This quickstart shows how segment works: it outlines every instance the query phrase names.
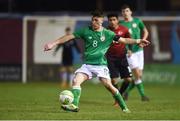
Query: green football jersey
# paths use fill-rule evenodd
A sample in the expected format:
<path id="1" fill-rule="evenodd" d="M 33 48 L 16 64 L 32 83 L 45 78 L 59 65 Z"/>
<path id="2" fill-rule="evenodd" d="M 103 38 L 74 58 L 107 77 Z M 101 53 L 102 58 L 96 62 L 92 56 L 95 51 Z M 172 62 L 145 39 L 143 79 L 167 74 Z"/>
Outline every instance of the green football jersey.
<path id="1" fill-rule="evenodd" d="M 84 41 L 84 47 L 85 45 L 84 54 L 84 58 L 85 64 L 98 65 L 107 65 L 107 61 L 105 55 L 109 47 L 112 42 L 115 35 L 114 32 L 111 31 L 104 28 L 103 29 L 102 31 L 95 31 L 91 28 L 93 27 L 87 27 L 85 28 L 84 28 L 74 32 L 73 35 L 77 38 L 82 38 Z"/>
<path id="2" fill-rule="evenodd" d="M 139 19 L 137 18 L 133 18 L 133 20 L 128 22 L 127 22 L 123 20 L 120 21 L 120 24 L 126 26 L 129 30 L 130 35 L 131 33 L 131 38 L 136 39 L 141 39 L 141 34 L 145 26 L 143 22 Z M 135 52 L 142 50 L 144 49 L 140 47 L 136 44 L 135 44 L 133 45 L 132 46 L 132 51 Z"/>

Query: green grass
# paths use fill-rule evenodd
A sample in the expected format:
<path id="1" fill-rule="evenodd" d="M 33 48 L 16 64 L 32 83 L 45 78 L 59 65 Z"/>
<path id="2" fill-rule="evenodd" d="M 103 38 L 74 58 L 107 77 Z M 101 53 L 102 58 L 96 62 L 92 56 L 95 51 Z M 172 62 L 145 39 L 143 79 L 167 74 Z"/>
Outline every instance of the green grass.
<path id="1" fill-rule="evenodd" d="M 165 120 L 180 119 L 180 85 L 176 85 L 156 84 L 154 85 L 149 83 L 145 85 L 145 89 L 146 93 L 150 96 L 150 102 L 141 102 L 136 87 L 132 92 L 128 101 L 127 100 L 127 104 L 132 113 L 128 114 L 124 114 L 119 108 L 111 106 L 114 102 L 110 93 L 100 84 L 84 83 L 82 87 L 82 93 L 80 103 L 80 112 L 76 113 L 72 112 L 66 112 L 60 109 L 60 104 L 58 100 L 58 96 L 60 91 L 61 91 L 57 83 L 43 82 L 23 84 L 19 83 L 13 83 L 7 82 L 9 83 L 0 83 L 0 120 L 9 120 L 13 119 L 22 120 L 39 120 L 43 119 L 47 120 L 47 119 L 51 120 L 60 119 L 76 119 L 107 120 L 113 119 L 114 120 L 149 119 L 153 120 L 158 119 Z"/>

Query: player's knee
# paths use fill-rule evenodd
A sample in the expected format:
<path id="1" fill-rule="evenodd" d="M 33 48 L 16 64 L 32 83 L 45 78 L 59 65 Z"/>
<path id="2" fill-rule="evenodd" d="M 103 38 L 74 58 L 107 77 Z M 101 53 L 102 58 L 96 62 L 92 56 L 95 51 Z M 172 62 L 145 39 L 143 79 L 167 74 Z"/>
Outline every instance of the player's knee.
<path id="1" fill-rule="evenodd" d="M 137 74 L 134 74 L 135 80 L 137 80 L 141 78 L 140 74 L 139 73 L 135 73 Z"/>
<path id="2" fill-rule="evenodd" d="M 124 78 L 124 81 L 128 82 L 132 82 L 133 81 L 131 77 L 127 77 L 129 78 Z"/>
<path id="3" fill-rule="evenodd" d="M 113 94 L 114 94 L 119 90 L 117 89 L 112 85 L 111 81 L 108 81 L 108 80 L 104 82 L 104 86 Z"/>
<path id="4" fill-rule="evenodd" d="M 111 80 L 112 84 L 117 84 L 118 82 L 118 78 L 112 78 Z"/>
<path id="5" fill-rule="evenodd" d="M 142 78 L 142 73 L 140 73 L 139 76 L 139 78 Z"/>
<path id="6" fill-rule="evenodd" d="M 117 91 L 118 91 L 112 84 L 110 81 L 108 84 L 107 82 L 107 88 L 113 93 Z"/>
<path id="7" fill-rule="evenodd" d="M 110 86 L 109 90 L 110 90 L 112 94 L 114 94 L 118 92 L 119 92 L 117 88 L 116 89 L 113 85 L 111 86 Z"/>
<path id="8" fill-rule="evenodd" d="M 104 83 L 103 83 L 106 88 L 109 89 L 111 84 L 111 82 L 109 81 L 104 81 Z"/>
<path id="9" fill-rule="evenodd" d="M 77 78 L 73 78 L 72 85 L 75 86 L 79 86 L 79 84 Z"/>

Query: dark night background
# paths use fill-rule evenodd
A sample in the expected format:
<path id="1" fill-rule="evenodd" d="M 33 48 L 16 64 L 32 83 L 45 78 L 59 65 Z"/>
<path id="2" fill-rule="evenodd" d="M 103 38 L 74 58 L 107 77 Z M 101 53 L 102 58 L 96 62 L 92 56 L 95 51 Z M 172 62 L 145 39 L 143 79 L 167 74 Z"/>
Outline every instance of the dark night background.
<path id="1" fill-rule="evenodd" d="M 27 14 L 46 13 L 50 13 L 54 12 L 55 13 L 68 11 L 69 12 L 77 12 L 86 13 L 95 9 L 100 9 L 106 12 L 113 11 L 119 11 L 122 4 L 128 4 L 140 15 L 147 15 L 152 12 L 165 12 L 171 14 L 175 13 L 177 14 L 180 9 L 180 0 L 112 0 L 114 1 L 108 0 L 0 0 L 0 13 L 20 13 Z"/>
<path id="2" fill-rule="evenodd" d="M 28 65 L 28 78 L 32 80 L 42 78 L 40 79 L 46 80 L 50 78 L 54 79 L 53 73 L 58 80 L 58 75 L 56 70 L 58 70 L 57 65 L 49 66 L 47 63 L 46 66 L 39 64 L 40 65 L 34 63 L 34 47 L 33 43 L 34 41 L 35 35 L 40 34 L 35 31 L 37 27 L 37 19 L 33 21 L 26 21 L 28 17 L 39 17 L 48 16 L 49 18 L 60 17 L 74 17 L 79 16 L 81 17 L 90 15 L 89 13 L 94 10 L 97 9 L 103 10 L 105 14 L 112 12 L 116 12 L 120 13 L 121 6 L 128 3 L 133 11 L 134 16 L 146 17 L 146 24 L 149 31 L 152 31 L 153 26 L 157 27 L 157 32 L 155 32 L 155 35 L 151 35 L 152 32 L 150 32 L 149 40 L 150 39 L 157 35 L 160 44 L 152 43 L 146 50 L 145 59 L 146 63 L 160 62 L 173 63 L 180 63 L 179 53 L 180 49 L 179 38 L 177 38 L 180 34 L 180 30 L 175 28 L 180 28 L 180 0 L 0 0 L 0 36 L 1 40 L 0 49 L 0 80 L 21 80 L 22 78 L 23 56 L 23 47 L 24 38 L 26 38 L 28 42 L 27 45 L 28 57 L 27 61 Z M 163 54 L 170 54 L 170 57 L 160 60 L 154 58 L 153 55 L 156 54 L 161 54 L 164 58 Z M 87 22 L 85 21 L 77 20 L 74 27 L 77 28 L 83 26 Z M 47 25 L 51 27 L 55 25 L 56 21 L 50 21 Z M 148 21 L 148 19 L 153 18 L 158 18 L 162 17 L 160 21 L 154 19 L 153 21 Z M 168 21 L 168 18 L 173 18 L 173 21 Z M 24 37 L 25 32 L 28 36 Z M 25 24 L 25 20 L 27 23 L 27 27 Z M 55 24 L 49 25 L 54 22 Z M 80 60 L 78 56 L 76 58 Z M 53 67 L 53 71 L 51 70 Z"/>

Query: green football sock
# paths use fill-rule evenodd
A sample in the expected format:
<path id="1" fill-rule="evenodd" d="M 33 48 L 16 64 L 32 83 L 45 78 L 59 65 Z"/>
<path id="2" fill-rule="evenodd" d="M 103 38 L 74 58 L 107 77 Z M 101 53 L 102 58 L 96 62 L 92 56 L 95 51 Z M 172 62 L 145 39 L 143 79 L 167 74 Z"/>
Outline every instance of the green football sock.
<path id="1" fill-rule="evenodd" d="M 134 82 L 131 82 L 127 88 L 125 92 L 125 93 L 129 93 L 135 86 Z"/>
<path id="2" fill-rule="evenodd" d="M 113 97 L 115 98 L 115 99 L 118 103 L 122 110 L 127 108 L 126 104 L 121 95 L 119 92 L 116 92 Z"/>
<path id="3" fill-rule="evenodd" d="M 78 106 L 81 93 L 81 88 L 79 86 L 78 88 L 74 88 L 71 90 L 74 96 L 73 104 L 77 106 Z"/>
<path id="4" fill-rule="evenodd" d="M 144 87 L 142 82 L 138 84 L 136 84 L 136 88 L 137 87 L 139 93 L 141 96 L 145 96 Z"/>

